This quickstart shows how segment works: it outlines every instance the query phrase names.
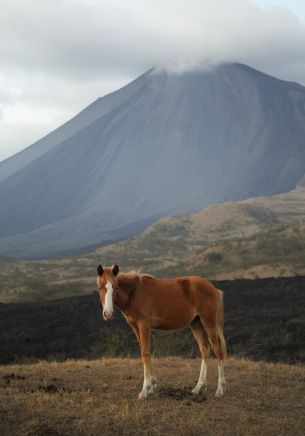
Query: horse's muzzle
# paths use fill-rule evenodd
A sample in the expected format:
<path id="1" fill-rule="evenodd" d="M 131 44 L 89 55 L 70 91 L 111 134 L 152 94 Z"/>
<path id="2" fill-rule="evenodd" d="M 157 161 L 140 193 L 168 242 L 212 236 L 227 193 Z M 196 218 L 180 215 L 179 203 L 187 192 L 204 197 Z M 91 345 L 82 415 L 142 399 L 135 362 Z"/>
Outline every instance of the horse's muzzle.
<path id="1" fill-rule="evenodd" d="M 104 320 L 108 321 L 113 319 L 113 312 L 112 314 L 108 314 L 108 312 L 104 311 L 103 312 L 103 316 Z"/>

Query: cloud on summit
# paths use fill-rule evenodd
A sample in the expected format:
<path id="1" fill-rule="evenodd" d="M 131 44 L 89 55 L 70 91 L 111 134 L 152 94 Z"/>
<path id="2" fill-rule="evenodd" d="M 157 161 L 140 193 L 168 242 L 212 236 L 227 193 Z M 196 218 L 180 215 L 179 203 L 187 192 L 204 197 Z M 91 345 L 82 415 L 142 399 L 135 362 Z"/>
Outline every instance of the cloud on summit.
<path id="1" fill-rule="evenodd" d="M 3 114 L 1 121 L 0 159 L 29 144 L 62 123 L 96 98 L 121 86 L 153 66 L 165 67 L 171 71 L 182 71 L 204 64 L 225 61 L 243 62 L 278 77 L 305 83 L 305 24 L 296 14 L 284 7 L 261 7 L 248 0 L 120 0 L 2 0 L 0 7 L 0 110 Z M 43 119 L 37 119 L 37 111 L 47 114 Z M 34 115 L 26 117 L 25 112 Z"/>
<path id="2" fill-rule="evenodd" d="M 305 36 L 305 24 L 288 9 L 281 7 L 269 7 L 264 9 L 247 0 L 131 0 L 127 2 L 123 0 L 45 0 L 41 2 L 34 0 L 2 0 L 0 17 L 1 51 L 0 63 L 2 67 L 45 73 L 49 75 L 72 78 L 82 80 L 112 73 L 130 75 L 136 74 L 155 65 L 171 62 L 182 62 L 192 65 L 207 59 L 215 61 L 241 61 L 265 65 L 269 68 L 283 66 L 289 62 L 298 63 L 305 62 L 304 48 Z"/>

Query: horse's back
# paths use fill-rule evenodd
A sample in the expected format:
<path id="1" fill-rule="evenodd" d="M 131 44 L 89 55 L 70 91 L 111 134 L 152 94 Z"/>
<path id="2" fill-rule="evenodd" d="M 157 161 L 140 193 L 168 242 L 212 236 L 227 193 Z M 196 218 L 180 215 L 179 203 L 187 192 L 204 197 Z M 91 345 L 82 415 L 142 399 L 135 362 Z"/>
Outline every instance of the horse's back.
<path id="1" fill-rule="evenodd" d="M 219 298 L 219 291 L 210 281 L 203 277 L 199 276 L 181 276 L 173 278 L 160 279 L 150 276 L 143 276 L 141 280 L 142 284 L 142 289 L 146 292 L 151 292 L 159 295 L 164 298 L 167 294 L 171 297 L 176 296 L 177 298 L 181 297 L 190 301 L 189 302 L 194 304 L 198 301 L 209 299 L 215 300 Z"/>

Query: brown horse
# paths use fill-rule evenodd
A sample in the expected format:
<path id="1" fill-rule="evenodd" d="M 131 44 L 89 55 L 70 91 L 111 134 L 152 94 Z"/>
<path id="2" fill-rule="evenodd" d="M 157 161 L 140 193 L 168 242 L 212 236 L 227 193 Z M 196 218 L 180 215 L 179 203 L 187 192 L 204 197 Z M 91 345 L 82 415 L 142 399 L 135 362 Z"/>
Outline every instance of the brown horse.
<path id="1" fill-rule="evenodd" d="M 218 385 L 216 393 L 216 397 L 222 396 L 225 388 L 224 369 L 224 359 L 226 355 L 226 345 L 223 333 L 223 293 L 217 289 L 207 280 L 199 276 L 179 277 L 171 279 L 158 279 L 148 275 L 141 275 L 137 273 L 119 273 L 119 267 L 116 265 L 110 268 L 103 268 L 100 264 L 97 269 L 98 274 L 97 281 L 104 319 L 109 320 L 113 318 L 114 306 L 118 307 L 135 334 L 140 345 L 142 362 L 144 366 L 144 380 L 143 387 L 139 395 L 139 399 L 143 399 L 156 390 L 157 382 L 151 363 L 150 354 L 150 329 L 172 330 L 181 328 L 190 325 L 193 334 L 198 344 L 202 357 L 201 367 L 198 382 L 192 392 L 197 395 L 202 389 L 206 388 L 207 362 L 211 345 L 218 360 Z"/>

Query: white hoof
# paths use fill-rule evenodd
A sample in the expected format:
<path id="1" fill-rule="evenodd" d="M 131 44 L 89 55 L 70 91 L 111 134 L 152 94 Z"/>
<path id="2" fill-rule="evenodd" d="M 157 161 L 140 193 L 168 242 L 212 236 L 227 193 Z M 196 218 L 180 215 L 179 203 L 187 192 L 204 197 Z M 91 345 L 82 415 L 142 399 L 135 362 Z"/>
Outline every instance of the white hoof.
<path id="1" fill-rule="evenodd" d="M 155 392 L 157 388 L 157 383 L 156 379 L 153 379 L 151 382 L 151 384 L 145 386 L 139 394 L 138 397 L 138 399 L 142 400 L 147 398 L 147 397 Z"/>
<path id="2" fill-rule="evenodd" d="M 198 395 L 201 393 L 199 392 L 206 391 L 207 389 L 207 385 L 205 384 L 199 384 L 201 385 L 196 385 L 194 389 L 192 390 L 192 394 Z"/>
<path id="3" fill-rule="evenodd" d="M 219 385 L 216 391 L 215 396 L 217 398 L 219 398 L 223 396 L 225 388 L 225 385 L 223 384 L 221 385 Z"/>
<path id="4" fill-rule="evenodd" d="M 147 393 L 140 392 L 138 396 L 138 400 L 145 400 L 147 397 Z"/>

